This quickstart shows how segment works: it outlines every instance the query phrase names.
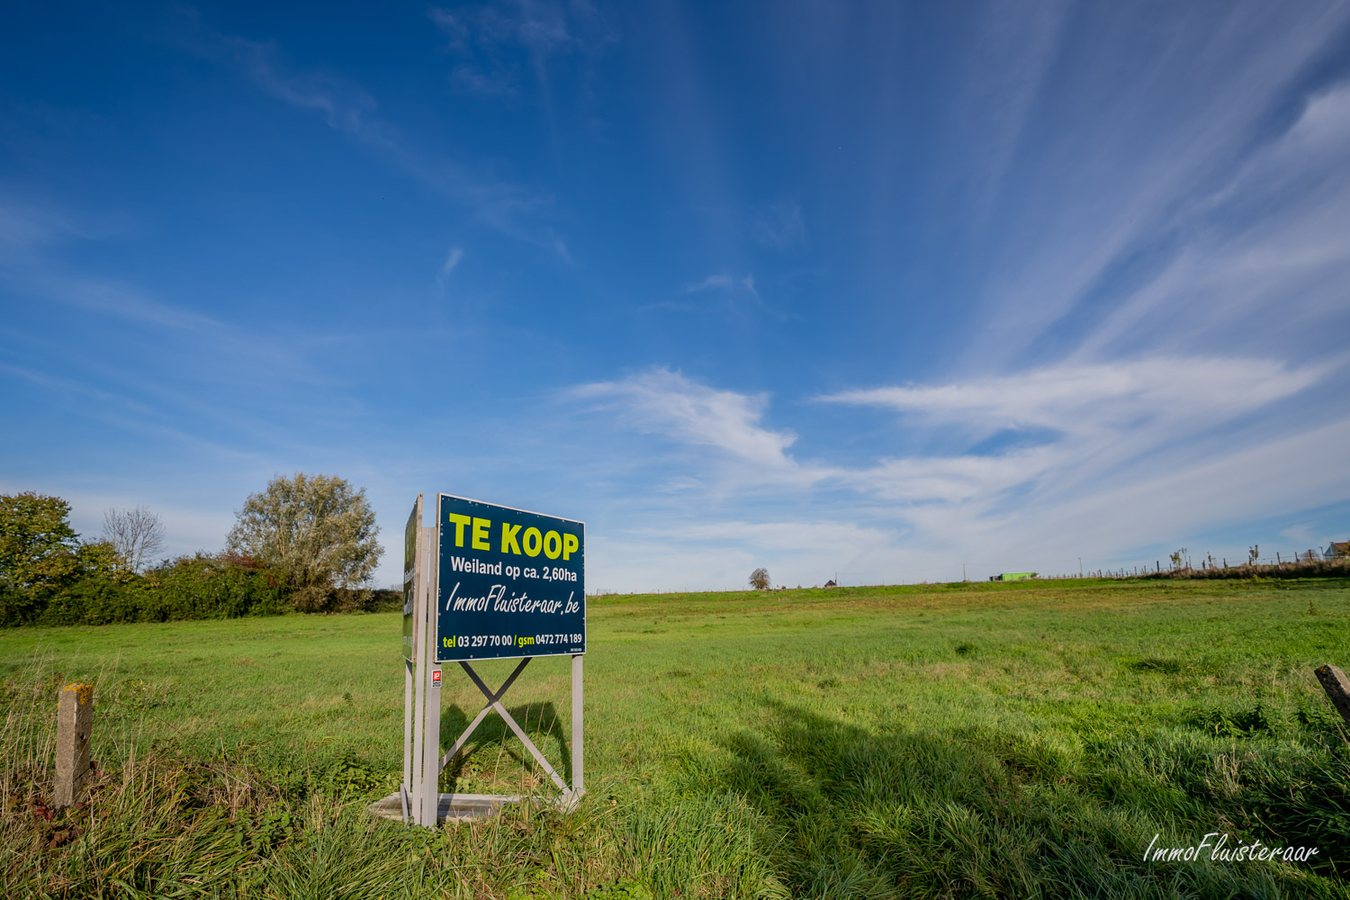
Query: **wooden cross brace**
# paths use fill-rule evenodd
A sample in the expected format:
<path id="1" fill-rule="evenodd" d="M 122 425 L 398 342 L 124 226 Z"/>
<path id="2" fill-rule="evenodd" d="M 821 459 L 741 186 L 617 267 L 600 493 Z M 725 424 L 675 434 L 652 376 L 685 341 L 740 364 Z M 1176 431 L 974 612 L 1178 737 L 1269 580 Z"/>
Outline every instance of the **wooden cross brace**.
<path id="1" fill-rule="evenodd" d="M 499 714 L 557 786 L 567 795 L 573 793 L 566 782 L 551 765 L 521 727 L 501 704 L 500 700 L 532 659 L 527 657 L 522 659 L 515 669 L 496 692 L 491 691 L 486 684 L 466 661 L 458 662 L 486 699 L 487 703 L 467 727 L 447 753 L 442 757 L 439 768 L 443 770 L 459 751 L 490 711 L 494 710 Z"/>

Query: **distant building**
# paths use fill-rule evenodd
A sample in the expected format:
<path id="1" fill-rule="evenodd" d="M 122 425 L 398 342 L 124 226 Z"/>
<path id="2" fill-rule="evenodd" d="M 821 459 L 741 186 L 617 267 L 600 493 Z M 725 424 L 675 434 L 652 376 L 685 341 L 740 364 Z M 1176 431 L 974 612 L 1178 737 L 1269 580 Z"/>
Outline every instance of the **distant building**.
<path id="1" fill-rule="evenodd" d="M 836 581 L 830 580 L 825 583 L 824 588 L 833 588 L 837 587 Z"/>
<path id="2" fill-rule="evenodd" d="M 1329 559 L 1346 556 L 1350 556 L 1350 541 L 1345 542 L 1331 542 L 1328 547 L 1324 552 L 1324 558 Z"/>

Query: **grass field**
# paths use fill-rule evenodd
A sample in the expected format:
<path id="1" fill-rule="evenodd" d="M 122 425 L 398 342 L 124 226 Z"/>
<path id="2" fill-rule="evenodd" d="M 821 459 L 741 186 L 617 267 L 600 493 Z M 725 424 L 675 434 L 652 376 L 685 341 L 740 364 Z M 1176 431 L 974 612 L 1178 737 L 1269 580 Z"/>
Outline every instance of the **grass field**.
<path id="1" fill-rule="evenodd" d="M 364 806 L 395 788 L 401 763 L 402 682 L 398 615 L 317 616 L 0 632 L 3 715 L 0 834 L 0 895 L 7 897 L 1035 897 L 1350 897 L 1350 755 L 1343 727 L 1311 673 L 1322 662 L 1350 668 L 1350 581 L 1261 582 L 1172 580 L 946 585 L 785 592 L 606 597 L 590 600 L 586 678 L 587 800 L 569 817 L 545 807 L 518 806 L 489 821 L 432 832 L 370 819 Z M 95 754 L 100 769 L 87 806 L 47 819 L 56 689 L 76 678 L 97 682 Z M 551 789 L 494 716 L 446 774 L 441 790 L 508 791 Z M 564 659 L 536 659 L 505 700 L 554 762 L 566 761 L 568 666 Z M 1148 846 L 1193 847 L 1212 831 L 1239 843 L 1318 848 L 1310 861 L 1144 861 Z M 447 669 L 442 736 L 447 746 L 480 705 L 468 680 Z M 495 685 L 512 663 L 483 665 Z"/>

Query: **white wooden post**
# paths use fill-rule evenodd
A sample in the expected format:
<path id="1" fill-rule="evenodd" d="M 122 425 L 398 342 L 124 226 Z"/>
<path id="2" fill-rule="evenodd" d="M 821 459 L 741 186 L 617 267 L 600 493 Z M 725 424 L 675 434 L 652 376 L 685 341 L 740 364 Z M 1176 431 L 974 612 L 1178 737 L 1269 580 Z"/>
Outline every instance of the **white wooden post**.
<path id="1" fill-rule="evenodd" d="M 579 799 L 585 793 L 583 760 L 584 756 L 583 701 L 583 669 L 584 655 L 572 655 L 572 738 L 571 757 L 572 767 L 571 790 L 574 801 Z"/>
<path id="2" fill-rule="evenodd" d="M 426 620 L 422 623 L 424 653 L 422 657 L 425 703 L 423 725 L 424 734 L 421 759 L 422 777 L 422 811 L 419 824 L 433 828 L 437 826 L 439 798 L 439 730 L 441 707 L 440 681 L 441 669 L 435 662 L 436 650 L 436 575 L 438 566 L 435 543 L 436 529 L 424 528 L 420 547 L 425 561 L 421 582 L 425 597 Z"/>
<path id="3" fill-rule="evenodd" d="M 426 559 L 424 535 L 424 528 L 419 525 L 415 554 L 415 586 L 413 639 L 414 649 L 414 673 L 413 747 L 410 761 L 411 793 L 411 818 L 414 824 L 422 824 L 424 815 L 424 767 L 421 762 L 424 756 L 425 730 L 423 726 L 427 704 L 427 677 L 426 670 L 428 601 L 426 587 Z"/>
<path id="4" fill-rule="evenodd" d="M 400 788 L 403 814 L 405 821 L 410 819 L 412 802 L 411 798 L 413 769 L 414 719 L 414 664 L 412 660 L 404 659 L 405 681 L 403 773 Z"/>

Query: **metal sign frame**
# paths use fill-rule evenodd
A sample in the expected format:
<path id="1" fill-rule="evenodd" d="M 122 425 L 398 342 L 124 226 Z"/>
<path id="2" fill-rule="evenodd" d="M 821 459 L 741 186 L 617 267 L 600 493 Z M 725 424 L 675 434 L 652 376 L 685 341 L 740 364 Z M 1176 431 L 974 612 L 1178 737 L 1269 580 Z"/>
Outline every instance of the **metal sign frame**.
<path id="1" fill-rule="evenodd" d="M 415 539 L 407 542 L 413 553 L 412 565 L 405 570 L 405 589 L 411 587 L 412 611 L 412 659 L 405 658 L 404 751 L 403 777 L 398 793 L 385 798 L 371 807 L 375 812 L 429 828 L 443 821 L 461 821 L 496 811 L 505 803 L 521 801 L 520 795 L 439 793 L 439 776 L 490 712 L 496 711 L 562 793 L 561 806 L 572 809 L 584 794 L 584 656 L 580 653 L 571 654 L 571 784 L 561 776 L 500 701 L 534 657 L 524 656 L 500 687 L 493 692 L 466 659 L 457 662 L 487 701 L 445 755 L 440 755 L 440 730 L 442 665 L 436 661 L 435 644 L 437 637 L 436 599 L 439 581 L 440 528 L 422 525 L 423 497 L 419 494 L 407 527 L 409 536 L 416 527 Z"/>

